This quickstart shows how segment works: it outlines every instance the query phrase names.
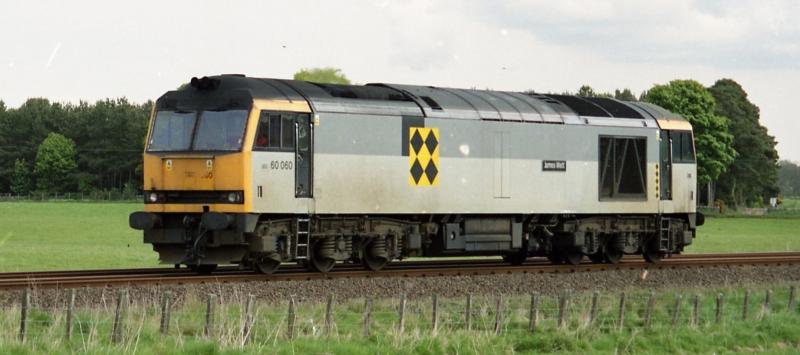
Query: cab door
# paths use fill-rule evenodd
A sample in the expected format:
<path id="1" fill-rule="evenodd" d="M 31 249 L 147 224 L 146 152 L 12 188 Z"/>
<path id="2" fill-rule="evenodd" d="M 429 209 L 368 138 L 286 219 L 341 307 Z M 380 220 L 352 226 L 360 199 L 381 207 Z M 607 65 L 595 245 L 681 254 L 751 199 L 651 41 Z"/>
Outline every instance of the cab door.
<path id="1" fill-rule="evenodd" d="M 673 171 L 672 140 L 668 130 L 661 130 L 659 140 L 660 147 L 659 152 L 659 185 L 660 207 L 660 212 L 665 213 L 669 213 L 673 212 L 674 207 L 672 203 L 673 193 Z"/>
<path id="2" fill-rule="evenodd" d="M 311 122 L 309 114 L 298 114 L 295 118 L 295 135 L 296 139 L 295 152 L 295 198 L 313 198 L 313 123 Z"/>

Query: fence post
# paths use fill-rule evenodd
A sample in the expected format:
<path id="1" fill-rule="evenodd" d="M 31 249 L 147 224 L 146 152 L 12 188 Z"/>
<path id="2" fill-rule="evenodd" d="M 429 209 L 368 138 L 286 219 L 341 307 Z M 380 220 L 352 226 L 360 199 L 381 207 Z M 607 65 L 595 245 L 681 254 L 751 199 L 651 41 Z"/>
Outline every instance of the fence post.
<path id="1" fill-rule="evenodd" d="M 673 328 L 677 326 L 679 319 L 681 300 L 682 302 L 682 295 L 678 294 L 677 296 L 676 294 L 676 298 L 673 311 L 672 326 Z"/>
<path id="2" fill-rule="evenodd" d="M 20 341 L 24 343 L 26 338 L 27 329 L 28 321 L 28 313 L 30 306 L 30 292 L 28 288 L 24 289 L 22 294 L 21 309 L 21 315 L 19 337 Z"/>
<path id="3" fill-rule="evenodd" d="M 471 294 L 467 294 L 465 312 L 465 327 L 467 331 L 471 330 L 471 314 L 472 296 Z"/>
<path id="4" fill-rule="evenodd" d="M 556 327 L 561 328 L 565 325 L 566 310 L 568 306 L 568 301 L 566 291 L 559 296 L 559 301 L 558 322 Z"/>
<path id="5" fill-rule="evenodd" d="M 288 307 L 287 322 L 287 336 L 289 340 L 293 340 L 294 338 L 295 312 L 295 301 L 293 296 L 290 296 Z M 332 300 L 332 296 L 329 296 L 328 303 L 326 308 L 325 329 L 327 335 L 329 328 L 329 313 L 331 306 Z"/>
<path id="6" fill-rule="evenodd" d="M 326 335 L 329 335 L 331 331 L 333 320 L 333 309 L 335 297 L 334 294 L 330 294 L 328 297 L 326 308 L 324 331 Z"/>
<path id="7" fill-rule="evenodd" d="M 765 294 L 765 297 L 762 312 L 762 317 L 770 312 L 771 301 L 773 292 L 771 289 L 768 289 Z"/>
<path id="8" fill-rule="evenodd" d="M 65 335 L 67 340 L 71 339 L 72 333 L 73 317 L 75 300 L 76 296 L 76 289 L 70 289 L 70 293 L 69 295 L 67 312 L 66 317 L 66 333 Z"/>
<path id="9" fill-rule="evenodd" d="M 652 320 L 652 313 L 654 308 L 655 302 L 655 292 L 651 290 L 649 294 L 648 299 L 646 306 L 645 313 L 645 318 L 644 323 L 645 329 L 649 329 L 651 328 Z"/>
<path id="10" fill-rule="evenodd" d="M 404 331 L 405 316 L 406 300 L 406 294 L 402 292 L 401 296 L 398 310 L 399 314 L 398 329 L 401 335 Z"/>
<path id="11" fill-rule="evenodd" d="M 365 307 L 363 321 L 363 332 L 365 337 L 368 337 L 370 333 L 371 314 L 372 310 L 372 302 L 373 302 L 371 298 L 368 298 L 365 302 Z"/>
<path id="12" fill-rule="evenodd" d="M 529 331 L 534 332 L 537 324 L 538 316 L 538 312 L 539 296 L 538 292 L 533 292 L 531 295 L 531 300 L 529 318 Z"/>
<path id="13" fill-rule="evenodd" d="M 748 319 L 749 303 L 750 290 L 746 289 L 745 291 L 743 304 L 742 315 L 742 319 L 746 321 Z"/>
<path id="14" fill-rule="evenodd" d="M 722 319 L 723 309 L 724 295 L 720 292 L 717 296 L 716 301 L 716 308 L 715 323 L 720 324 Z"/>
<path id="15" fill-rule="evenodd" d="M 697 327 L 699 324 L 699 316 L 700 296 L 696 294 L 693 298 L 692 322 L 692 327 Z"/>
<path id="16" fill-rule="evenodd" d="M 496 302 L 495 321 L 495 327 L 494 331 L 496 335 L 500 334 L 502 330 L 502 324 L 503 320 L 502 313 L 502 295 L 498 295 Z"/>
<path id="17" fill-rule="evenodd" d="M 169 324 L 170 323 L 171 301 L 172 293 L 168 291 L 162 294 L 161 305 L 161 311 L 160 332 L 163 336 L 168 334 Z"/>
<path id="18" fill-rule="evenodd" d="M 122 339 L 122 332 L 124 325 L 125 307 L 127 303 L 127 292 L 124 290 L 120 290 L 118 294 L 112 333 L 112 343 L 119 343 Z"/>
<path id="19" fill-rule="evenodd" d="M 592 297 L 590 309 L 588 324 L 591 326 L 594 322 L 596 318 L 599 298 L 599 291 L 594 290 L 592 294 Z"/>
<path id="20" fill-rule="evenodd" d="M 796 286 L 792 285 L 790 288 L 789 298 L 787 306 L 787 309 L 790 311 L 794 310 L 795 305 L 796 293 Z"/>
<path id="21" fill-rule="evenodd" d="M 436 294 L 433 294 L 432 299 L 432 333 L 436 335 L 438 324 L 438 298 Z"/>
<path id="22" fill-rule="evenodd" d="M 215 312 L 216 300 L 217 296 L 214 294 L 207 294 L 207 300 L 206 315 L 204 333 L 205 337 L 211 337 L 214 332 L 214 326 Z"/>
<path id="23" fill-rule="evenodd" d="M 242 326 L 243 343 L 247 343 L 251 333 L 254 319 L 253 313 L 254 311 L 254 306 L 255 296 L 252 294 L 248 294 L 248 296 L 245 308 L 245 314 L 243 328 Z"/>
<path id="24" fill-rule="evenodd" d="M 619 309 L 618 316 L 618 331 L 622 331 L 622 330 L 624 326 L 624 319 L 625 307 L 626 295 L 623 291 L 620 295 Z"/>

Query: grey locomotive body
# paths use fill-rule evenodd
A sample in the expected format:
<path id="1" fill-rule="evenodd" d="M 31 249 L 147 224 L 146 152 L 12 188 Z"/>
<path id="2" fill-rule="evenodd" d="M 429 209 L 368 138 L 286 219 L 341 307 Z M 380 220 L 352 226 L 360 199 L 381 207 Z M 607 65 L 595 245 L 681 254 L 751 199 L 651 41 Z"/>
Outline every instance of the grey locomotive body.
<path id="1" fill-rule="evenodd" d="M 153 243 L 164 262 L 209 265 L 231 262 L 249 264 L 264 272 L 272 272 L 283 261 L 301 261 L 320 271 L 329 271 L 338 262 L 361 262 L 376 271 L 392 260 L 413 256 L 502 255 L 510 263 L 521 263 L 529 256 L 546 256 L 556 263 L 578 263 L 585 255 L 595 262 L 618 262 L 623 254 L 641 254 L 650 262 L 680 251 L 692 242 L 698 221 L 695 205 L 696 173 L 691 127 L 684 119 L 653 105 L 609 99 L 381 84 L 362 86 L 319 84 L 295 81 L 224 76 L 205 79 L 217 83 L 204 88 L 199 85 L 163 96 L 155 112 L 174 110 L 167 102 L 191 105 L 212 94 L 225 96 L 225 92 L 246 91 L 253 101 L 238 153 L 242 155 L 242 208 L 222 208 L 212 201 L 178 202 L 150 201 L 147 209 L 131 219 L 131 226 L 145 230 L 145 241 Z M 146 190 L 161 194 L 170 180 L 170 172 L 160 169 Z M 195 152 L 157 152 L 153 167 Z M 164 223 L 168 219 L 186 221 L 186 216 L 195 216 L 194 223 Z M 196 243 L 205 233 L 217 241 Z M 179 190 L 210 190 L 183 186 Z M 205 151 L 199 160 L 216 155 Z"/>

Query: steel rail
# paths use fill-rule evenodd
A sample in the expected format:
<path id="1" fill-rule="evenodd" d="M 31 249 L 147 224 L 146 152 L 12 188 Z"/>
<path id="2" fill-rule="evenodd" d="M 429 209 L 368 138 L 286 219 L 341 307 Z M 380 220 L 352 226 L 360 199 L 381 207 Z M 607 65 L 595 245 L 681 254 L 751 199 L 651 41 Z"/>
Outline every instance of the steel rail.
<path id="1" fill-rule="evenodd" d="M 532 258 L 522 265 L 510 265 L 499 259 L 455 259 L 402 261 L 389 264 L 381 271 L 369 271 L 357 264 L 339 264 L 329 273 L 310 272 L 298 264 L 284 264 L 274 275 L 257 274 L 250 270 L 242 270 L 236 267 L 224 267 L 209 275 L 201 275 L 184 268 L 150 268 L 62 271 L 0 273 L 0 289 L 51 288 L 95 287 L 148 284 L 169 284 L 258 282 L 350 278 L 463 276 L 473 275 L 592 272 L 610 270 L 631 270 L 725 266 L 755 266 L 800 264 L 800 252 L 773 253 L 685 254 L 672 256 L 656 264 L 647 263 L 639 257 L 625 257 L 619 264 L 599 264 L 585 263 L 578 265 L 553 265 L 543 258 Z"/>

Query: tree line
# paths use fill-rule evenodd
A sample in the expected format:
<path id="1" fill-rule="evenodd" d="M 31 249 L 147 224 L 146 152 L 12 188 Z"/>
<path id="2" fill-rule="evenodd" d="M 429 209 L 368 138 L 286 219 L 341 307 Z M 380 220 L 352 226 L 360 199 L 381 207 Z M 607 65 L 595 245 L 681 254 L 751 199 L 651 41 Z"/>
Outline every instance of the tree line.
<path id="1" fill-rule="evenodd" d="M 141 104 L 131 103 L 126 98 L 107 99 L 91 103 L 81 101 L 77 104 L 52 102 L 43 98 L 32 98 L 23 103 L 19 108 L 9 108 L 0 100 L 0 192 L 10 192 L 18 194 L 78 192 L 89 193 L 101 191 L 125 191 L 134 192 L 142 188 L 142 154 L 152 101 Z"/>
<path id="2" fill-rule="evenodd" d="M 102 100 L 94 103 L 63 104 L 39 98 L 28 100 L 18 108 L 9 108 L 0 100 L 0 191 L 24 194 L 34 191 L 49 193 L 107 191 L 139 191 L 142 185 L 142 153 L 152 102 L 137 104 L 123 98 Z M 741 85 L 730 79 L 721 79 L 708 88 L 693 80 L 676 80 L 654 86 L 637 97 L 628 89 L 617 90 L 613 93 L 596 92 L 588 85 L 581 86 L 575 94 L 582 96 L 602 96 L 627 101 L 643 101 L 656 104 L 681 115 L 689 120 L 694 127 L 698 167 L 698 183 L 702 186 L 715 183 L 717 198 L 734 207 L 758 205 L 781 192 L 789 196 L 800 195 L 800 167 L 788 161 L 779 163 L 775 140 L 761 124 L 759 108 L 750 101 Z M 335 68 L 311 68 L 298 71 L 294 79 L 343 84 L 351 83 L 341 71 Z"/>

